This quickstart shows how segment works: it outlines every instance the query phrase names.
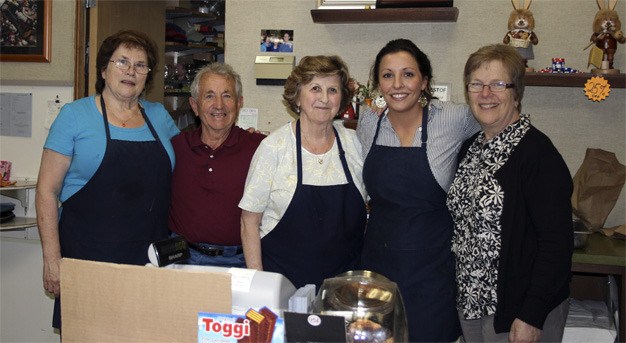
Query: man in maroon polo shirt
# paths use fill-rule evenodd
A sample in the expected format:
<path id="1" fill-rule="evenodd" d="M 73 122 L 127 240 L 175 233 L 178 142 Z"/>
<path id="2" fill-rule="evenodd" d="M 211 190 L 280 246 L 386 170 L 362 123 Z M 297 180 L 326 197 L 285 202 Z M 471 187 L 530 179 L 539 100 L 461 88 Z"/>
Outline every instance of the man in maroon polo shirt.
<path id="1" fill-rule="evenodd" d="M 196 129 L 182 133 L 172 139 L 176 159 L 176 163 L 172 179 L 171 202 L 169 214 L 169 227 L 173 236 L 183 236 L 189 244 L 191 256 L 187 263 L 191 264 L 223 266 L 228 267 L 245 267 L 240 235 L 240 222 L 241 210 L 238 205 L 243 193 L 244 185 L 251 159 L 264 135 L 247 131 L 234 125 L 243 104 L 241 77 L 228 65 L 221 63 L 213 63 L 198 71 L 191 85 L 190 105 L 196 116 L 200 119 L 201 125 Z"/>

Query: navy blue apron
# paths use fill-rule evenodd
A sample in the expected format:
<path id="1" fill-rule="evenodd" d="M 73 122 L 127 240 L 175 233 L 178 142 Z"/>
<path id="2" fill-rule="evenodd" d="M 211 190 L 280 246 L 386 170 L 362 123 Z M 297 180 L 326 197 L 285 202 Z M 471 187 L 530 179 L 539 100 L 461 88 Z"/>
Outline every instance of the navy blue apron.
<path id="1" fill-rule="evenodd" d="M 168 238 L 167 222 L 170 199 L 171 165 L 169 157 L 149 119 L 141 107 L 141 113 L 155 140 L 151 141 L 125 141 L 111 139 L 105 104 L 101 95 L 100 97 L 107 143 L 103 159 L 99 167 L 90 180 L 82 188 L 63 203 L 59 227 L 61 250 L 61 256 L 79 259 L 115 263 L 142 265 L 148 262 L 147 249 L 152 242 Z M 60 299 L 56 298 L 52 325 L 57 328 L 61 327 L 60 308 Z"/>
<path id="2" fill-rule="evenodd" d="M 454 341 L 460 336 L 460 329 L 455 306 L 455 267 L 451 246 L 453 223 L 446 205 L 446 193 L 437 182 L 430 168 L 426 152 L 428 111 L 426 106 L 423 110 L 421 147 L 389 147 L 376 144 L 383 116 L 379 119 L 371 148 L 364 162 L 363 178 L 370 197 L 370 215 L 365 236 L 362 260 L 362 268 L 382 274 L 398 284 L 406 309 L 410 341 Z"/>
<path id="3" fill-rule="evenodd" d="M 285 213 L 275 228 L 261 240 L 263 266 L 264 270 L 283 274 L 298 288 L 308 284 L 315 284 L 318 290 L 324 279 L 332 277 L 349 270 L 358 269 L 366 220 L 366 210 L 364 201 L 351 176 L 339 136 L 333 126 L 344 173 L 349 183 L 343 185 L 317 186 L 303 184 L 300 121 L 296 125 L 296 140 L 298 183 L 293 197 Z"/>

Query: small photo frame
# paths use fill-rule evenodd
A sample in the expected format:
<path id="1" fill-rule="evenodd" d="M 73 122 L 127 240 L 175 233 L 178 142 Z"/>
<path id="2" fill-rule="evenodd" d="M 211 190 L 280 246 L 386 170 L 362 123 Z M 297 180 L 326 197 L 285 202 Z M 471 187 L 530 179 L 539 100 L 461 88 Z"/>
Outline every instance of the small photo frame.
<path id="1" fill-rule="evenodd" d="M 265 29 L 261 30 L 260 39 L 260 52 L 285 53 L 293 53 L 294 49 L 294 30 L 284 29 Z"/>
<path id="2" fill-rule="evenodd" d="M 24 0 L 22 1 L 4 1 L 0 6 L 0 61 L 17 62 L 50 62 L 51 40 L 51 22 L 52 0 Z"/>

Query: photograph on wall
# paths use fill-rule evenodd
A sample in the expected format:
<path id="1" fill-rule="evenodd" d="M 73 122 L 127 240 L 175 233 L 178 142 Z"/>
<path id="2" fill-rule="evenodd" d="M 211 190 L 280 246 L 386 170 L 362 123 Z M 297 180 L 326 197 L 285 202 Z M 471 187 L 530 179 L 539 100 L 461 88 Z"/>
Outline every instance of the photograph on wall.
<path id="1" fill-rule="evenodd" d="M 260 52 L 272 52 L 291 53 L 294 51 L 293 30 L 265 29 L 261 31 L 260 48 Z"/>
<path id="2" fill-rule="evenodd" d="M 31 62 L 50 62 L 50 50 L 51 0 L 23 0 L 21 1 L 0 1 L 0 61 Z"/>

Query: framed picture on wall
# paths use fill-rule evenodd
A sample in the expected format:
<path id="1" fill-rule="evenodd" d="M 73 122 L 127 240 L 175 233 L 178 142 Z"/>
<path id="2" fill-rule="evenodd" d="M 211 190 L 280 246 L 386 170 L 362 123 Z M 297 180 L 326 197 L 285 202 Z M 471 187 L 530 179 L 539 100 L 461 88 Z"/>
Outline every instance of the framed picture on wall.
<path id="1" fill-rule="evenodd" d="M 260 52 L 271 52 L 290 53 L 294 52 L 294 30 L 288 29 L 265 29 L 261 31 Z"/>
<path id="2" fill-rule="evenodd" d="M 51 20 L 52 0 L 24 0 L 20 1 L 0 1 L 0 61 L 25 62 L 50 62 L 51 38 Z"/>

